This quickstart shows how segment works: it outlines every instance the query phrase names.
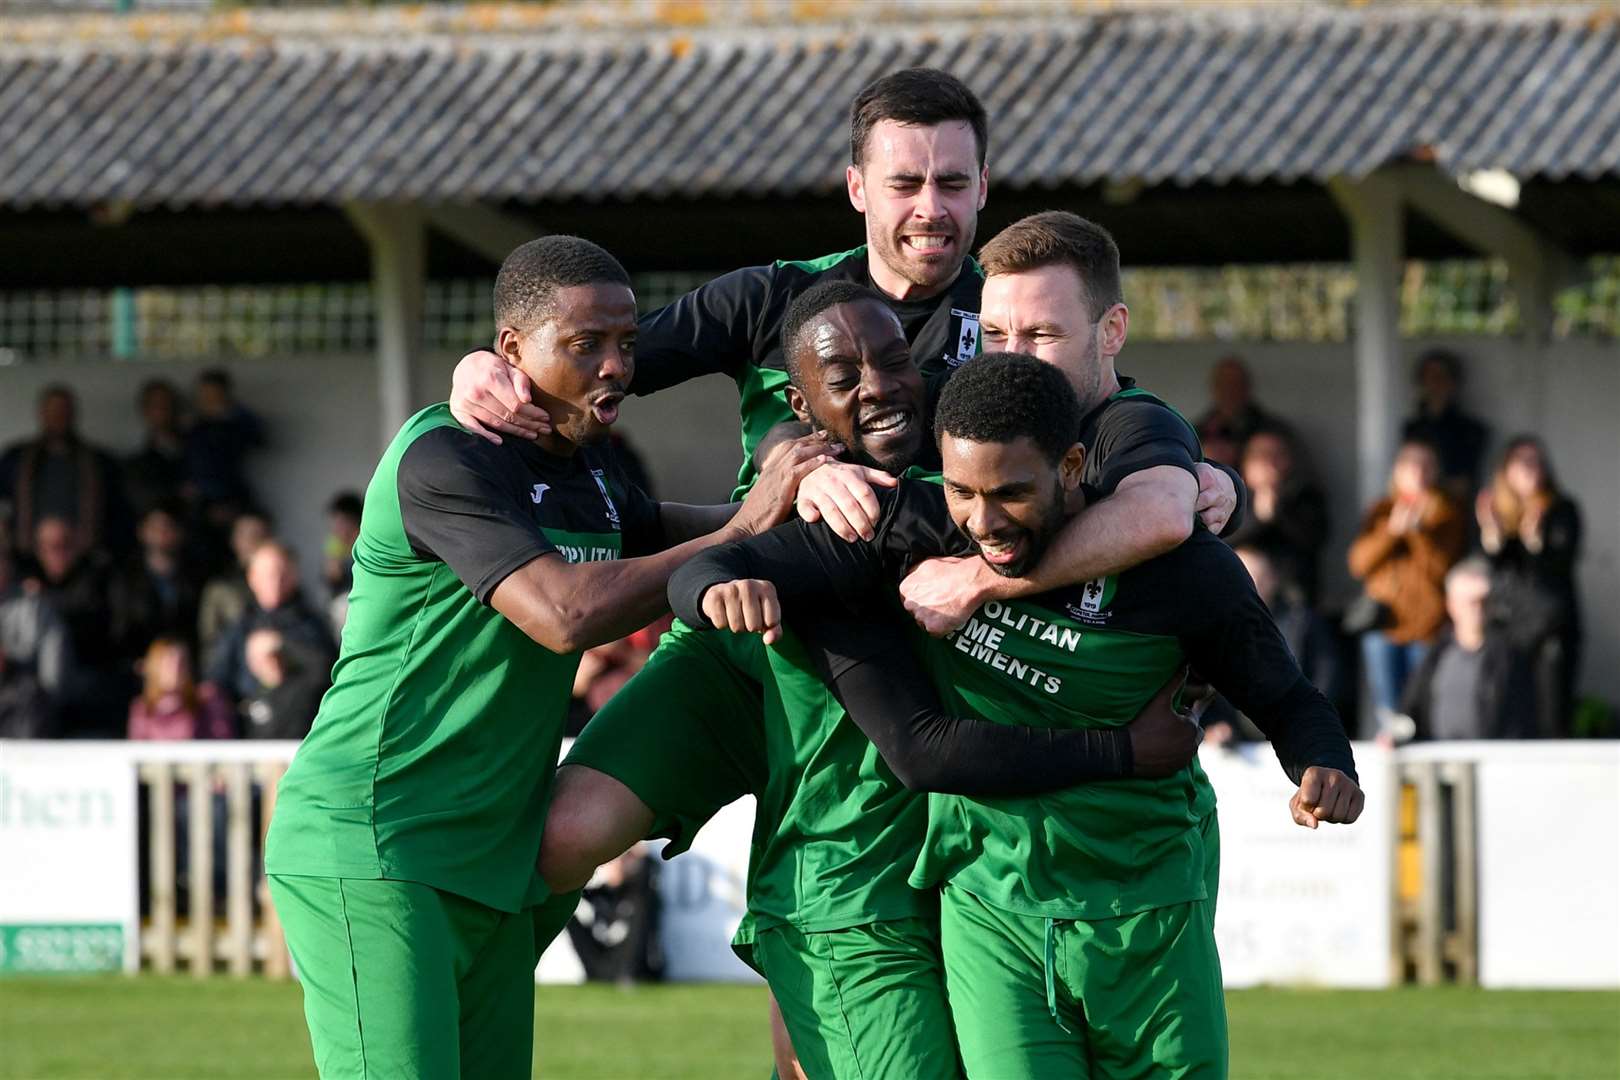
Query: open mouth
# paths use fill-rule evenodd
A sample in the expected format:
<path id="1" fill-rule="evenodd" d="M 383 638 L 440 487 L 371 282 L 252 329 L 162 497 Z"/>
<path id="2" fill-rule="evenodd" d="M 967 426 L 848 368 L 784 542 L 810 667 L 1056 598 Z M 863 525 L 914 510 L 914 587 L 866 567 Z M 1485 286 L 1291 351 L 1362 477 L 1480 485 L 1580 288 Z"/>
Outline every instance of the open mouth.
<path id="1" fill-rule="evenodd" d="M 862 420 L 859 429 L 862 435 L 869 438 L 885 439 L 900 435 L 910 430 L 914 419 L 913 410 L 902 407 L 879 410 Z"/>
<path id="2" fill-rule="evenodd" d="M 625 395 L 621 392 L 609 391 L 595 397 L 590 404 L 590 410 L 597 421 L 604 425 L 611 425 L 617 420 L 619 413 L 619 407 Z"/>
<path id="3" fill-rule="evenodd" d="M 1024 536 L 1001 539 L 974 539 L 982 557 L 992 566 L 1001 567 L 1012 565 L 1021 558 L 1028 545 Z"/>
<path id="4" fill-rule="evenodd" d="M 908 234 L 902 237 L 902 245 L 912 252 L 923 255 L 937 255 L 945 253 L 954 241 L 950 236 L 943 234 Z"/>

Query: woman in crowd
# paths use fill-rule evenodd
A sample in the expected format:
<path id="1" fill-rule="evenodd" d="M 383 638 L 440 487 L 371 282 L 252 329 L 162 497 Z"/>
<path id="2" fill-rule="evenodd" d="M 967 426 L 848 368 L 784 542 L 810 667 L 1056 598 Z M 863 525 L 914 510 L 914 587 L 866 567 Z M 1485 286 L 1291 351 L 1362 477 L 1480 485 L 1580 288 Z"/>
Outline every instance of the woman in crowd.
<path id="1" fill-rule="evenodd" d="M 227 739 L 235 737 L 236 731 L 231 705 L 210 684 L 198 685 L 194 679 L 189 651 L 184 643 L 172 638 L 159 638 L 150 645 L 142 665 L 144 688 L 129 708 L 128 738 L 150 740 Z"/>
<path id="2" fill-rule="evenodd" d="M 1417 668 L 1446 619 L 1444 577 L 1462 555 L 1465 541 L 1465 523 L 1461 513 L 1440 487 L 1439 461 L 1431 445 L 1410 439 L 1401 446 L 1393 467 L 1390 493 L 1370 508 L 1347 558 L 1351 575 L 1362 581 L 1365 594 L 1354 629 L 1361 633 L 1364 661 L 1382 731 L 1398 709 L 1406 678 Z"/>
<path id="3" fill-rule="evenodd" d="M 1517 436 L 1506 445 L 1491 484 L 1479 493 L 1475 508 L 1482 546 L 1492 562 L 1492 613 L 1506 635 L 1531 661 L 1535 672 L 1537 726 L 1542 737 L 1560 737 L 1568 733 L 1580 642 L 1580 621 L 1573 573 L 1583 530 L 1578 506 L 1559 490 L 1547 452 L 1537 437 Z"/>

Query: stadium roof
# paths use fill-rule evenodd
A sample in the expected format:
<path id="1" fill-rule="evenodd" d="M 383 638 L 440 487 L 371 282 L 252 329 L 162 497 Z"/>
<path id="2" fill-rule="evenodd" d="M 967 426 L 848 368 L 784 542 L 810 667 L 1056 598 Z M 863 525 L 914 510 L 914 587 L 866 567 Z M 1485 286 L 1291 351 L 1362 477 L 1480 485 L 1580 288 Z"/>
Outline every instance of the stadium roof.
<path id="1" fill-rule="evenodd" d="M 1620 176 L 1620 14 L 1612 4 L 1529 8 L 1127 7 L 1040 3 L 982 15 L 974 7 L 929 1 L 881 5 L 672 3 L 611 9 L 497 5 L 448 8 L 0 19 L 0 206 L 18 210 L 118 205 L 170 208 L 316 206 L 356 201 L 531 202 L 825 195 L 839 188 L 848 155 L 846 105 L 859 86 L 889 70 L 923 63 L 963 74 L 993 113 L 991 168 L 999 189 L 1035 191 L 1079 184 L 1215 185 L 1357 178 L 1393 161 L 1429 161 L 1450 174 L 1498 168 L 1528 179 L 1610 181 Z M 782 20 L 782 9 L 822 14 Z"/>

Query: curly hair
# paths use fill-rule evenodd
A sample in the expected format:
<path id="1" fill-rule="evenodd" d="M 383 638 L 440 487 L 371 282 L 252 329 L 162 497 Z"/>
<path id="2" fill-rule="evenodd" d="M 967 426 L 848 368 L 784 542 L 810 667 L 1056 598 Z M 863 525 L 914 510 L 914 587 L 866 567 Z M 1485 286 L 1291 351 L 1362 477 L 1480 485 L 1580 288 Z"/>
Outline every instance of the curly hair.
<path id="1" fill-rule="evenodd" d="M 1055 465 L 1076 442 L 1082 418 L 1081 403 L 1062 371 L 1026 353 L 986 353 L 959 368 L 944 387 L 936 409 L 935 434 L 938 441 L 950 436 L 982 443 L 1009 443 L 1025 437 L 1032 439 L 1047 459 Z"/>
<path id="2" fill-rule="evenodd" d="M 577 236 L 553 235 L 532 240 L 514 249 L 503 262 L 494 285 L 493 304 L 496 324 L 526 330 L 534 328 L 551 316 L 557 291 L 564 288 L 601 283 L 630 285 L 630 277 L 616 258 L 600 246 Z"/>

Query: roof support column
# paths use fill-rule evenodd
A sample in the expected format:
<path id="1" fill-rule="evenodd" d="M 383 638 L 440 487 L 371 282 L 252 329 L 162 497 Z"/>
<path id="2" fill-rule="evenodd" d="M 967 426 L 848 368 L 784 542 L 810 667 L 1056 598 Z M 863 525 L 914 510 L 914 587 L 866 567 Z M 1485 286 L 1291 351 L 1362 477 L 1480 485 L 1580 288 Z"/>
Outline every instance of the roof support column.
<path id="1" fill-rule="evenodd" d="M 417 400 L 412 384 L 412 372 L 420 349 L 426 274 L 426 227 L 424 215 L 415 206 L 355 203 L 344 206 L 347 214 L 367 240 L 371 253 L 372 281 L 377 317 L 377 374 L 382 446 L 386 446 L 413 411 Z"/>
<path id="2" fill-rule="evenodd" d="M 1398 390 L 1402 365 L 1399 334 L 1400 288 L 1404 258 L 1403 214 L 1399 188 L 1387 177 L 1373 174 L 1361 180 L 1332 179 L 1328 188 L 1349 220 L 1357 285 L 1354 314 L 1354 337 L 1357 395 L 1357 474 L 1362 506 L 1383 495 L 1396 443 L 1396 415 L 1403 399 Z"/>

